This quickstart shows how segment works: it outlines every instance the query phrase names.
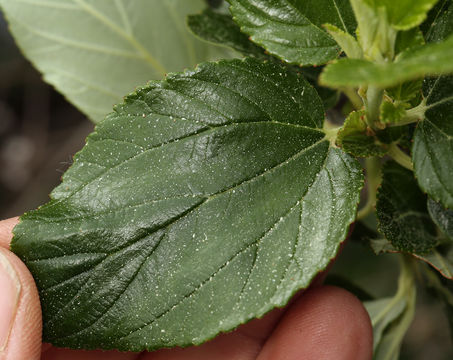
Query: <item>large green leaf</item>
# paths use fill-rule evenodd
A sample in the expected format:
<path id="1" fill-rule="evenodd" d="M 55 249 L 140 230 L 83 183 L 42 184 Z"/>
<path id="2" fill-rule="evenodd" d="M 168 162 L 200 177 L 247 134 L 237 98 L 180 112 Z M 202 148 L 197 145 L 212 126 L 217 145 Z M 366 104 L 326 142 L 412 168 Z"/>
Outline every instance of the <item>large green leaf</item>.
<path id="1" fill-rule="evenodd" d="M 440 202 L 447 207 L 453 209 L 453 132 L 453 76 L 435 78 L 425 80 L 424 88 L 428 109 L 426 112 L 424 121 L 420 122 L 417 127 L 414 137 L 414 143 L 412 151 L 412 157 L 416 176 L 421 187 L 425 191 L 435 200 Z"/>
<path id="2" fill-rule="evenodd" d="M 37 210 L 24 215 L 15 230 L 12 248 L 28 266 L 37 281 L 43 306 L 44 340 L 60 346 L 76 348 L 116 348 L 135 351 L 201 343 L 250 319 L 264 314 L 276 306 L 283 306 L 297 290 L 307 287 L 316 274 L 324 269 L 336 253 L 354 219 L 363 179 L 359 163 L 338 149 L 333 148 L 321 129 L 324 115 L 321 102 L 313 88 L 301 77 L 283 67 L 250 59 L 203 64 L 194 71 L 170 75 L 164 82 L 153 82 L 133 94 L 98 126 L 64 177 L 62 184 L 53 191 L 51 201 Z"/>
<path id="3" fill-rule="evenodd" d="M 392 244 L 397 250 L 410 253 L 425 253 L 432 249 L 436 244 L 436 238 L 435 227 L 431 220 L 426 207 L 426 197 L 420 190 L 414 177 L 412 172 L 392 161 L 386 163 L 383 169 L 383 177 L 382 184 L 378 192 L 377 197 L 376 211 L 379 222 L 379 230 Z"/>
<path id="4" fill-rule="evenodd" d="M 390 24 L 398 30 L 406 30 L 414 27 L 422 23 L 426 19 L 428 11 L 435 5 L 438 0 L 397 0 L 399 1 L 391 0 L 365 0 L 365 2 L 377 9 L 377 8 L 384 7 L 386 11 Z"/>
<path id="5" fill-rule="evenodd" d="M 451 36 L 443 42 L 428 45 L 403 53 L 395 62 L 383 63 L 372 62 L 367 60 L 357 59 L 340 59 L 327 66 L 320 78 L 321 84 L 332 87 L 371 85 L 378 86 L 383 88 L 392 86 L 405 81 L 421 78 L 426 75 L 437 75 L 453 72 L 453 63 L 451 60 L 453 57 L 453 36 Z"/>
<path id="6" fill-rule="evenodd" d="M 240 25 L 242 31 L 251 36 L 252 40 L 263 47 L 271 53 L 290 63 L 294 63 L 303 65 L 322 64 L 337 57 L 340 53 L 340 49 L 335 41 L 321 26 L 326 23 L 330 23 L 347 32 L 351 33 L 355 32 L 355 22 L 353 13 L 348 0 L 229 0 L 231 5 L 230 9 L 236 22 Z"/>
<path id="7" fill-rule="evenodd" d="M 18 44 L 24 53 L 43 74 L 46 81 L 53 85 L 76 106 L 93 120 L 98 121 L 111 111 L 113 105 L 121 101 L 123 95 L 133 90 L 136 86 L 145 84 L 148 80 L 161 78 L 167 71 L 179 71 L 208 58 L 210 49 L 208 44 L 203 43 L 191 35 L 185 27 L 185 15 L 202 10 L 203 0 L 136 0 L 132 1 L 114 0 L 0 0 L 0 5 L 9 21 L 12 32 Z"/>
<path id="8" fill-rule="evenodd" d="M 207 41 L 230 47 L 245 56 L 252 56 L 262 60 L 282 63 L 282 61 L 273 55 L 266 53 L 264 49 L 255 44 L 249 40 L 248 36 L 241 32 L 240 28 L 234 21 L 230 14 L 221 13 L 207 9 L 200 14 L 189 16 L 188 23 L 191 30 L 198 36 Z M 339 97 L 337 91 L 327 88 L 318 86 L 318 80 L 321 69 L 318 67 L 308 67 L 302 68 L 298 66 L 288 64 L 288 70 L 303 74 L 308 81 L 314 86 L 322 100 L 326 109 L 333 107 L 337 102 Z"/>

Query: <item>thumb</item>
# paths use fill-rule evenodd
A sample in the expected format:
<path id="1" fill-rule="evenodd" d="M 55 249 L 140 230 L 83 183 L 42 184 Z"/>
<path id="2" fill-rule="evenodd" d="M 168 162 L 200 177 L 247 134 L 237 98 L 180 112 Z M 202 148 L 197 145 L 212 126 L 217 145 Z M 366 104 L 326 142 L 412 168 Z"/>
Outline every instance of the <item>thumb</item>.
<path id="1" fill-rule="evenodd" d="M 5 248 L 0 246 L 0 360 L 36 360 L 40 358 L 41 348 L 41 335 L 42 327 L 41 312 L 38 293 L 33 279 L 25 265 L 21 262 L 19 258 Z M 11 232 L 4 231 L 6 222 L 0 222 L 0 244 L 7 245 L 12 237 Z"/>

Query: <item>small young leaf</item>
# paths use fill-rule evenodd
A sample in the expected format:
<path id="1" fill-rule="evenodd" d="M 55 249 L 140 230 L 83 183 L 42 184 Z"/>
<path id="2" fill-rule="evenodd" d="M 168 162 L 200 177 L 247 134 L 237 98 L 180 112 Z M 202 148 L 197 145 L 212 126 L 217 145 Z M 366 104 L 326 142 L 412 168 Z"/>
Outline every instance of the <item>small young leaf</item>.
<path id="1" fill-rule="evenodd" d="M 426 75 L 439 75 L 453 72 L 453 63 L 451 60 L 453 57 L 453 36 L 451 36 L 443 42 L 424 46 L 418 49 L 411 50 L 404 53 L 398 58 L 396 62 L 386 63 L 377 63 L 361 59 L 340 59 L 326 66 L 320 78 L 320 83 L 334 88 L 343 86 L 356 87 L 363 85 L 372 85 L 385 88 L 393 86 L 405 81 L 421 78 Z"/>
<path id="2" fill-rule="evenodd" d="M 363 52 L 356 39 L 350 34 L 344 31 L 333 25 L 329 24 L 325 24 L 324 27 L 328 32 L 334 39 L 346 54 L 348 58 L 354 58 L 359 59 L 363 57 Z"/>
<path id="3" fill-rule="evenodd" d="M 288 62 L 303 65 L 316 65 L 323 64 L 337 57 L 340 52 L 338 45 L 322 28 L 323 24 L 330 23 L 347 32 L 353 33 L 355 29 L 355 20 L 348 0 L 229 0 L 231 6 L 230 8 L 235 20 L 246 34 L 250 35 L 252 40 L 263 47 L 271 53 Z"/>
<path id="4" fill-rule="evenodd" d="M 392 0 L 365 0 L 365 2 L 377 9 L 377 8 L 384 7 L 386 11 L 390 23 L 395 29 L 402 30 L 407 30 L 421 24 L 426 18 L 428 12 L 435 4 L 439 0 L 400 0 L 396 1 Z"/>
<path id="5" fill-rule="evenodd" d="M 432 249 L 437 243 L 435 227 L 430 218 L 426 206 L 426 197 L 420 190 L 414 177 L 412 172 L 392 161 L 386 163 L 383 169 L 383 179 L 381 187 L 378 192 L 377 198 L 376 211 L 379 223 L 379 230 L 392 244 L 397 250 L 409 253 L 425 253 Z"/>
<path id="6" fill-rule="evenodd" d="M 382 156 L 386 153 L 386 149 L 381 146 L 376 138 L 367 133 L 367 125 L 365 121 L 366 113 L 365 111 L 357 111 L 351 113 L 338 133 L 337 138 L 337 144 L 345 151 L 355 156 L 359 157 Z"/>
<path id="7" fill-rule="evenodd" d="M 453 76 L 443 76 L 436 79 L 426 79 L 424 84 L 423 91 L 426 97 L 426 104 L 428 109 L 425 114 L 425 119 L 418 124 L 414 137 L 414 144 L 412 150 L 412 157 L 416 176 L 421 188 L 429 194 L 431 198 L 442 203 L 445 207 L 453 208 L 453 131 Z"/>
<path id="8" fill-rule="evenodd" d="M 75 348 L 96 348 L 140 351 L 146 349 L 199 344 L 252 318 L 261 316 L 275 307 L 285 305 L 295 292 L 308 286 L 315 275 L 326 267 L 347 235 L 349 224 L 354 220 L 363 176 L 359 163 L 339 149 L 331 148 L 322 129 L 324 111 L 314 89 L 301 77 L 283 67 L 250 59 L 201 64 L 195 71 L 169 75 L 165 81 L 151 83 L 130 96 L 99 125 L 64 176 L 63 183 L 53 191 L 51 202 L 25 215 L 15 230 L 12 248 L 28 266 L 37 281 L 43 306 L 44 340 L 59 346 Z"/>
<path id="9" fill-rule="evenodd" d="M 380 107 L 380 121 L 385 124 L 396 124 L 402 120 L 406 114 L 406 108 L 403 103 L 395 103 L 388 101 L 383 101 Z"/>

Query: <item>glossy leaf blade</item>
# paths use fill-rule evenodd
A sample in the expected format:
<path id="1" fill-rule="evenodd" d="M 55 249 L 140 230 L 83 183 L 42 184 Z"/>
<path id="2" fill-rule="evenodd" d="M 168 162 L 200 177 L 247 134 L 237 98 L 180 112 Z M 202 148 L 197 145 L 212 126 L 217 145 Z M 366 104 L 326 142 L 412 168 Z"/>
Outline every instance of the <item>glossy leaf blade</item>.
<path id="1" fill-rule="evenodd" d="M 383 181 L 377 195 L 376 211 L 379 223 L 378 227 L 380 232 L 388 239 L 397 250 L 409 253 L 425 253 L 432 249 L 436 244 L 436 237 L 435 228 L 429 216 L 426 206 L 426 197 L 420 190 L 414 177 L 412 172 L 402 167 L 394 162 L 387 162 L 383 169 Z"/>
<path id="2" fill-rule="evenodd" d="M 425 115 L 425 120 L 418 124 L 414 137 L 414 143 L 412 151 L 412 158 L 414 165 L 415 173 L 421 188 L 429 194 L 431 198 L 441 203 L 446 207 L 453 209 L 453 157 L 450 155 L 453 154 L 453 76 L 446 76 L 435 79 L 429 79 L 425 80 L 424 88 L 428 109 Z"/>
<path id="3" fill-rule="evenodd" d="M 430 9 L 435 5 L 438 0 L 401 0 L 397 1 L 391 0 L 364 0 L 369 4 L 375 8 L 384 7 L 388 16 L 388 20 L 392 26 L 399 30 L 406 30 L 421 24 L 425 20 Z"/>
<path id="4" fill-rule="evenodd" d="M 135 350 L 199 344 L 250 319 L 264 314 L 277 306 L 283 306 L 297 290 L 307 287 L 315 275 L 334 257 L 354 218 L 363 180 L 359 163 L 340 150 L 331 148 L 321 129 L 324 114 L 320 100 L 311 86 L 301 77 L 277 65 L 246 59 L 203 64 L 194 71 L 170 75 L 164 82 L 154 82 L 132 95 L 99 125 L 64 177 L 63 183 L 53 192 L 51 202 L 24 216 L 16 229 L 12 248 L 26 263 L 38 282 L 43 308 L 45 341 L 64 347 Z"/>
<path id="5" fill-rule="evenodd" d="M 111 110 L 113 105 L 121 101 L 124 94 L 131 92 L 136 86 L 145 84 L 148 80 L 161 78 L 168 71 L 180 71 L 208 58 L 215 50 L 207 44 L 196 39 L 185 27 L 185 15 L 202 10 L 205 3 L 201 0 L 136 0 L 132 1 L 88 0 L 59 0 L 37 1 L 0 0 L 0 5 L 8 20 L 13 34 L 18 44 L 29 60 L 43 73 L 45 80 L 51 84 L 78 108 L 96 122 L 104 118 Z"/>
<path id="6" fill-rule="evenodd" d="M 453 36 L 451 36 L 443 42 L 427 45 L 415 50 L 408 51 L 395 62 L 389 63 L 374 63 L 368 60 L 356 59 L 341 59 L 327 66 L 320 78 L 320 83 L 324 85 L 336 88 L 343 86 L 350 86 L 357 87 L 363 85 L 369 85 L 378 86 L 383 88 L 392 86 L 402 82 L 419 78 L 429 75 L 431 76 L 449 73 L 453 73 L 453 62 L 450 61 L 453 56 Z"/>
<path id="7" fill-rule="evenodd" d="M 251 56 L 265 61 L 269 61 L 281 64 L 283 62 L 276 57 L 265 52 L 265 50 L 252 42 L 240 29 L 229 14 L 218 13 L 208 9 L 201 14 L 189 16 L 188 23 L 191 30 L 198 36 L 207 41 L 217 44 L 227 46 L 231 48 L 245 56 Z M 314 86 L 322 100 L 326 109 L 333 107 L 337 102 L 339 97 L 338 92 L 328 88 L 318 86 L 318 79 L 320 72 L 320 68 L 304 68 L 294 65 L 287 65 L 289 70 L 300 73 Z"/>
<path id="8" fill-rule="evenodd" d="M 428 203 L 428 210 L 430 215 L 433 220 L 443 233 L 449 240 L 453 242 L 453 210 L 446 209 L 440 204 L 436 202 L 429 198 Z"/>
<path id="9" fill-rule="evenodd" d="M 321 27 L 324 23 L 330 23 L 347 32 L 351 33 L 355 32 L 355 22 L 352 10 L 348 0 L 325 0 L 319 1 L 311 0 L 307 1 L 297 0 L 229 0 L 231 5 L 230 9 L 236 22 L 240 25 L 242 31 L 249 35 L 254 42 L 262 46 L 271 53 L 288 62 L 303 65 L 316 65 L 323 64 L 337 57 L 340 52 L 338 45 Z"/>

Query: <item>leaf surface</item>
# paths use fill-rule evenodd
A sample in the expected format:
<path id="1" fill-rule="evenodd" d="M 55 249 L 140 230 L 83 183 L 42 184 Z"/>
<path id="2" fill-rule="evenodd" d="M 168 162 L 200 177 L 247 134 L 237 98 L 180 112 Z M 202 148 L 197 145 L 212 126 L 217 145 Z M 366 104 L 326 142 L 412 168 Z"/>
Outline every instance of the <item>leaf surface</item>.
<path id="1" fill-rule="evenodd" d="M 451 36 L 443 42 L 428 45 L 405 52 L 394 62 L 386 63 L 377 63 L 361 59 L 341 59 L 334 62 L 326 67 L 320 78 L 320 83 L 334 88 L 344 86 L 349 86 L 356 87 L 364 85 L 371 85 L 383 88 L 393 86 L 405 81 L 417 79 L 428 75 L 430 76 L 444 74 L 453 72 L 453 62 L 450 61 L 453 56 L 453 36 Z"/>
<path id="2" fill-rule="evenodd" d="M 351 7 L 348 0 L 253 0 L 229 0 L 231 5 L 230 9 L 236 22 L 240 25 L 242 31 L 249 35 L 254 42 L 262 46 L 271 53 L 288 62 L 303 65 L 320 65 L 339 56 L 340 49 L 335 41 L 322 27 L 324 23 L 329 23 L 348 33 L 354 33 L 356 25 Z"/>
<path id="3" fill-rule="evenodd" d="M 199 344 L 224 331 L 230 331 L 240 324 L 285 304 L 297 290 L 307 287 L 315 275 L 324 268 L 335 255 L 355 216 L 363 176 L 359 163 L 338 149 L 332 148 L 321 129 L 324 116 L 322 104 L 313 88 L 301 77 L 283 67 L 250 59 L 201 64 L 196 70 L 168 76 L 164 82 L 153 82 L 128 97 L 97 128 L 64 176 L 63 183 L 53 191 L 51 202 L 25 215 L 15 230 L 12 248 L 26 263 L 37 281 L 43 306 L 44 340 L 63 347 L 135 350 Z"/>
<path id="4" fill-rule="evenodd" d="M 203 9 L 203 0 L 136 0 L 132 1 L 114 0 L 28 0 L 0 0 L 0 4 L 9 22 L 11 30 L 18 44 L 29 60 L 43 73 L 45 80 L 51 84 L 78 108 L 96 122 L 104 118 L 111 110 L 113 105 L 121 101 L 124 94 L 131 92 L 136 86 L 145 84 L 148 80 L 161 78 L 168 71 L 179 71 L 208 58 L 215 50 L 189 33 L 184 24 L 186 15 Z"/>
<path id="5" fill-rule="evenodd" d="M 453 241 L 453 210 L 446 209 L 440 204 L 436 202 L 429 198 L 428 203 L 428 209 L 431 217 L 436 224 L 441 230 L 446 237 L 452 241 Z"/>

